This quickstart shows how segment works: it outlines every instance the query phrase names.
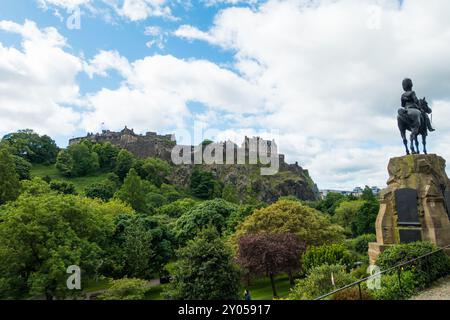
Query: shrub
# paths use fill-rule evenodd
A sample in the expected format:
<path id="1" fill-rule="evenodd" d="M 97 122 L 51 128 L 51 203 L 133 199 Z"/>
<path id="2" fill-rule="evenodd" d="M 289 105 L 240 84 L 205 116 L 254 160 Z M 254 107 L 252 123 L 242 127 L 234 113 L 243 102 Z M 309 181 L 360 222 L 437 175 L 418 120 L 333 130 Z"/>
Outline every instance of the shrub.
<path id="1" fill-rule="evenodd" d="M 125 279 L 113 280 L 112 285 L 104 294 L 98 297 L 102 300 L 143 300 L 147 291 L 149 290 L 147 282 L 144 280 L 133 278 L 123 278 Z"/>
<path id="2" fill-rule="evenodd" d="M 366 288 L 361 287 L 361 296 L 360 294 L 358 286 L 355 286 L 338 292 L 331 296 L 331 300 L 372 300 L 372 297 Z"/>
<path id="3" fill-rule="evenodd" d="M 400 280 L 401 285 L 399 284 L 398 277 L 397 273 L 386 275 L 381 276 L 381 288 L 379 289 L 370 290 L 370 294 L 377 300 L 398 300 L 405 299 L 410 297 L 416 292 L 421 289 L 420 281 L 417 280 L 417 275 L 410 271 L 402 271 L 400 276 L 401 282 Z"/>
<path id="4" fill-rule="evenodd" d="M 75 185 L 72 183 L 64 181 L 55 180 L 50 182 L 50 188 L 55 191 L 59 192 L 59 193 L 68 195 L 69 194 L 76 194 L 76 192 Z"/>
<path id="5" fill-rule="evenodd" d="M 326 264 L 331 265 L 340 264 L 338 265 L 348 266 L 352 263 L 352 258 L 350 252 L 346 249 L 344 245 L 340 244 L 327 244 L 320 246 L 312 246 L 308 248 L 303 256 L 303 266 L 306 272 L 314 268 Z"/>
<path id="6" fill-rule="evenodd" d="M 95 183 L 88 185 L 85 189 L 85 195 L 90 198 L 98 198 L 107 201 L 113 197 L 114 196 L 115 188 L 113 184 L 107 180 L 107 181 L 100 183 Z"/>
<path id="7" fill-rule="evenodd" d="M 421 285 L 426 286 L 430 284 L 434 281 L 446 275 L 450 274 L 450 258 L 445 253 L 441 251 L 425 258 L 416 261 L 408 265 L 404 266 L 404 269 L 414 272 L 417 280 L 422 281 Z M 387 269 L 400 263 L 408 261 L 431 252 L 437 250 L 436 246 L 430 243 L 424 242 L 415 242 L 413 243 L 396 245 L 389 248 L 379 255 L 377 261 L 377 265 L 383 269 Z"/>
<path id="8" fill-rule="evenodd" d="M 374 234 L 363 234 L 351 240 L 351 246 L 353 250 L 361 254 L 367 255 L 368 251 L 368 244 L 371 242 L 376 242 L 376 235 Z"/>
<path id="9" fill-rule="evenodd" d="M 306 278 L 297 281 L 296 286 L 291 291 L 289 295 L 289 299 L 294 300 L 311 300 L 337 289 L 356 281 L 356 279 L 345 271 L 345 267 L 341 265 L 329 265 L 325 264 L 311 269 Z M 332 276 L 334 279 L 334 286 L 332 282 Z"/>

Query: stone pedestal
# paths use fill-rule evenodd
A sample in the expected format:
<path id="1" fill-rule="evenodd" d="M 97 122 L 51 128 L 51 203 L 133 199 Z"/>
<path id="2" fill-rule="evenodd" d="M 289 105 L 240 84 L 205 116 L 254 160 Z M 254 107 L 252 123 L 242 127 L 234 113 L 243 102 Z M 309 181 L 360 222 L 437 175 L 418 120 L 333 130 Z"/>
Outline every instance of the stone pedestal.
<path id="1" fill-rule="evenodd" d="M 379 254 L 387 248 L 395 244 L 411 242 L 418 240 L 431 242 L 440 247 L 450 245 L 450 182 L 445 171 L 445 161 L 442 157 L 435 155 L 412 155 L 391 159 L 388 166 L 389 178 L 388 187 L 380 193 L 380 209 L 376 222 L 377 243 L 369 243 L 369 253 L 370 263 L 374 264 Z"/>

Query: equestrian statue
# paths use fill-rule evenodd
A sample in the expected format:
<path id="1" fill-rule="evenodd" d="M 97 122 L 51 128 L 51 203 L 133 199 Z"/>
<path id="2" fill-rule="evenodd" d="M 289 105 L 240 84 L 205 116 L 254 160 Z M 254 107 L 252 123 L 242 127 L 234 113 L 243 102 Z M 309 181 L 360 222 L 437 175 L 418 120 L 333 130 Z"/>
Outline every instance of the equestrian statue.
<path id="1" fill-rule="evenodd" d="M 420 99 L 417 98 L 415 91 L 412 90 L 413 84 L 411 79 L 405 78 L 402 83 L 404 92 L 401 97 L 401 107 L 398 111 L 398 125 L 406 150 L 407 155 L 409 155 L 410 151 L 408 147 L 408 141 L 406 137 L 406 131 L 411 131 L 410 140 L 411 154 L 420 154 L 418 136 L 422 135 L 423 153 L 427 154 L 426 144 L 427 142 L 428 131 L 432 132 L 436 130 L 432 126 L 430 119 L 428 115 L 432 113 L 431 109 L 428 105 L 426 98 Z"/>

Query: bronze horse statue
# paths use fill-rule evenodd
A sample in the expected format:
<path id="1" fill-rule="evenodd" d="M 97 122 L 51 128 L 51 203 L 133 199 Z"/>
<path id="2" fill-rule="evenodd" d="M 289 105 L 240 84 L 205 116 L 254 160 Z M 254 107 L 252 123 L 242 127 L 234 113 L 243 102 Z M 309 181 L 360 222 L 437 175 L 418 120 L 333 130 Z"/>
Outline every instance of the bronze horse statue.
<path id="1" fill-rule="evenodd" d="M 423 150 L 424 154 L 427 154 L 426 144 L 427 144 L 428 129 L 426 121 L 425 114 L 432 114 L 432 109 L 428 105 L 426 98 L 422 98 L 424 99 L 419 99 L 419 103 L 418 108 L 400 108 L 398 111 L 398 125 L 406 150 L 407 155 L 411 154 L 408 148 L 408 141 L 406 137 L 406 131 L 411 131 L 410 140 L 410 146 L 412 154 L 420 154 L 418 136 L 421 135 L 422 137 Z"/>

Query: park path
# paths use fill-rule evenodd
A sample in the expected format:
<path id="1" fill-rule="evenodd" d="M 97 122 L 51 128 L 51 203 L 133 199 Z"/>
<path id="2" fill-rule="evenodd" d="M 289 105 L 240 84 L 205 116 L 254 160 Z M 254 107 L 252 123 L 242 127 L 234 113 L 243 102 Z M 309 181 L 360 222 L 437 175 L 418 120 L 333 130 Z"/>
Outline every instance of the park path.
<path id="1" fill-rule="evenodd" d="M 450 276 L 438 280 L 431 288 L 429 288 L 410 299 L 412 300 L 450 300 Z"/>

